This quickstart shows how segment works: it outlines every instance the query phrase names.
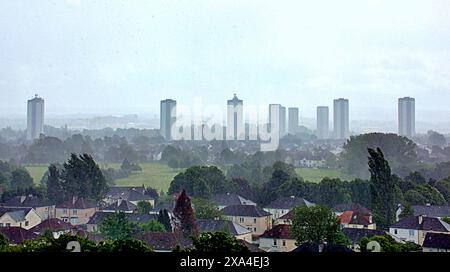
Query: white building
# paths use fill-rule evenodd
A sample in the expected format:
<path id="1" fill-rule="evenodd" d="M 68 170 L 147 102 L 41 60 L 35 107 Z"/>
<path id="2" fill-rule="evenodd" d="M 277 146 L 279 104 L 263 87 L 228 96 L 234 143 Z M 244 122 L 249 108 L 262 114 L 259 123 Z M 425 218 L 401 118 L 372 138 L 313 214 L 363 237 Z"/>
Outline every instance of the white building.
<path id="1" fill-rule="evenodd" d="M 289 108 L 288 109 L 288 132 L 291 134 L 295 134 L 298 132 L 299 128 L 299 109 L 296 107 L 291 107 Z"/>
<path id="2" fill-rule="evenodd" d="M 346 139 L 350 136 L 349 129 L 349 99 L 340 98 L 335 100 L 334 101 L 334 135 L 335 139 Z"/>
<path id="3" fill-rule="evenodd" d="M 398 98 L 398 135 L 403 136 L 410 138 L 414 137 L 415 133 L 415 99 L 410 97 Z"/>
<path id="4" fill-rule="evenodd" d="M 283 106 L 279 104 L 270 104 L 269 107 L 269 122 L 270 130 L 278 130 L 280 138 L 286 135 L 286 108 Z"/>
<path id="5" fill-rule="evenodd" d="M 162 100 L 160 106 L 160 133 L 163 138 L 167 141 L 173 140 L 172 139 L 172 127 L 175 123 L 176 119 L 176 101 L 171 99 L 165 99 L 167 100 Z"/>
<path id="6" fill-rule="evenodd" d="M 245 127 L 243 117 L 243 101 L 237 98 L 235 93 L 233 99 L 227 101 L 227 117 L 226 140 L 245 140 Z"/>
<path id="7" fill-rule="evenodd" d="M 44 133 L 44 99 L 40 98 L 37 93 L 33 99 L 28 100 L 27 111 L 27 139 L 30 140 L 39 139 L 40 135 Z"/>
<path id="8" fill-rule="evenodd" d="M 317 121 L 316 136 L 320 139 L 327 139 L 329 136 L 329 108 L 326 106 L 318 106 L 317 109 Z"/>

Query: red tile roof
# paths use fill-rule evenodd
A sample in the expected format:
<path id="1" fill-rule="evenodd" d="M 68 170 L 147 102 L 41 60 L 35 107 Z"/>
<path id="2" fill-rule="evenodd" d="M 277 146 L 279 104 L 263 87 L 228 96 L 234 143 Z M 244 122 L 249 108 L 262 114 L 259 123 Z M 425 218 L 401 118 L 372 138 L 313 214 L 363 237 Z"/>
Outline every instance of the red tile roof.
<path id="1" fill-rule="evenodd" d="M 42 222 L 31 229 L 34 232 L 40 233 L 44 231 L 44 230 L 59 231 L 63 231 L 70 230 L 74 227 L 69 223 L 68 223 L 56 218 L 53 218 L 42 221 Z"/>
<path id="2" fill-rule="evenodd" d="M 291 233 L 291 225 L 285 224 L 281 224 L 275 226 L 271 229 L 264 232 L 260 237 L 261 238 L 266 238 L 285 239 L 293 239 Z"/>

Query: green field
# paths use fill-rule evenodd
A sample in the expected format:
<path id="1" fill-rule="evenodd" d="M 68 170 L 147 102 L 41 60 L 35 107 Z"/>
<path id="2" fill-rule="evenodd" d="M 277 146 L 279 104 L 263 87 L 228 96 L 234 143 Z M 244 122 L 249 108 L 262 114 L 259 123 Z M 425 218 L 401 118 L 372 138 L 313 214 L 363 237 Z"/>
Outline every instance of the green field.
<path id="1" fill-rule="evenodd" d="M 142 185 L 149 186 L 159 191 L 164 190 L 166 193 L 168 189 L 172 180 L 181 170 L 175 170 L 171 168 L 164 164 L 158 163 L 143 163 L 139 164 L 142 168 L 143 171 L 140 173 L 136 173 L 131 175 L 125 179 L 120 179 L 115 181 L 115 184 L 119 186 L 140 186 Z M 120 168 L 120 164 L 100 164 L 101 168 L 106 168 L 111 167 L 116 169 Z"/>
<path id="2" fill-rule="evenodd" d="M 180 170 L 174 170 L 163 164 L 157 163 L 144 163 L 139 165 L 144 169 L 141 173 L 132 174 L 126 179 L 115 180 L 116 185 L 121 186 L 140 186 L 142 185 L 149 186 L 160 191 L 162 190 L 166 192 L 167 191 L 174 176 L 180 172 Z M 44 165 L 35 165 L 31 166 L 26 166 L 26 168 L 30 173 L 33 178 L 35 183 L 39 183 L 41 181 L 42 177 L 47 170 L 48 166 Z M 120 168 L 120 164 L 110 164 L 100 163 L 100 168 L 109 168 L 109 167 L 117 169 Z"/>
<path id="3" fill-rule="evenodd" d="M 48 166 L 46 165 L 33 165 L 31 166 L 25 166 L 26 170 L 27 169 L 34 181 L 34 183 L 39 184 L 43 176 L 48 169 Z"/>
<path id="4" fill-rule="evenodd" d="M 298 176 L 302 177 L 305 181 L 315 182 L 319 182 L 324 178 L 326 177 L 331 178 L 339 178 L 343 180 L 351 180 L 355 178 L 355 177 L 343 173 L 337 170 L 327 169 L 302 168 L 296 168 L 296 172 Z"/>

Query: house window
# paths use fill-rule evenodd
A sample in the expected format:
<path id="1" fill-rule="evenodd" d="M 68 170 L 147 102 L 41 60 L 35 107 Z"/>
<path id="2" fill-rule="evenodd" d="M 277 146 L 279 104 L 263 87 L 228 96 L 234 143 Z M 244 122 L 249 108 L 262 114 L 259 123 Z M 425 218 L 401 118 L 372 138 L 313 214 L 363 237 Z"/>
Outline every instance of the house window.
<path id="1" fill-rule="evenodd" d="M 63 209 L 63 213 L 62 211 L 63 214 L 67 214 L 68 210 L 67 212 L 67 209 Z"/>
<path id="2" fill-rule="evenodd" d="M 254 228 L 254 232 L 258 231 L 256 230 L 258 229 Z"/>
<path id="3" fill-rule="evenodd" d="M 398 232 L 397 229 L 394 229 L 394 234 L 396 234 L 397 236 Z"/>
<path id="4" fill-rule="evenodd" d="M 409 236 L 414 236 L 414 230 L 409 230 Z"/>
<path id="5" fill-rule="evenodd" d="M 25 221 L 25 226 L 29 226 L 29 221 Z"/>
<path id="6" fill-rule="evenodd" d="M 239 219 L 240 223 L 243 223 L 244 222 L 244 218 L 240 217 Z"/>
<path id="7" fill-rule="evenodd" d="M 273 241 L 273 246 L 277 246 L 277 240 L 275 238 Z"/>
<path id="8" fill-rule="evenodd" d="M 282 243 L 283 247 L 287 246 L 286 245 L 286 240 L 283 240 Z"/>
<path id="9" fill-rule="evenodd" d="M 77 214 L 77 210 L 73 210 L 73 214 L 76 215 Z"/>
<path id="10" fill-rule="evenodd" d="M 254 219 L 254 224 L 258 223 L 257 222 L 257 219 L 255 217 Z"/>
<path id="11" fill-rule="evenodd" d="M 73 224 L 77 224 L 78 222 L 78 218 L 74 217 L 71 217 L 70 219 L 70 223 Z"/>

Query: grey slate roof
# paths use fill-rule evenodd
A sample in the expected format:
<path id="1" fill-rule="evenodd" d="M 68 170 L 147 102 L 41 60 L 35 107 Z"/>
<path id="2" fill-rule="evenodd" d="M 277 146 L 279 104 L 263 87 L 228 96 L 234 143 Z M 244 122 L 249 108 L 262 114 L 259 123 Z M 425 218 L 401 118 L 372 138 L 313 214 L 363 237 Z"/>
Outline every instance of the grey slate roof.
<path id="1" fill-rule="evenodd" d="M 392 228 L 405 229 L 426 230 L 431 231 L 450 232 L 450 225 L 441 220 L 437 218 L 431 217 L 422 217 L 422 221 L 423 222 L 419 223 L 419 216 L 411 216 L 401 220 L 392 226 L 390 227 Z"/>
<path id="2" fill-rule="evenodd" d="M 240 196 L 241 195 L 226 193 L 228 194 L 217 194 L 212 196 L 210 200 L 214 203 L 219 206 L 223 206 L 240 205 L 255 205 L 257 204 L 252 201 L 244 198 Z"/>
<path id="3" fill-rule="evenodd" d="M 2 206 L 9 207 L 34 207 L 32 208 L 39 207 L 52 206 L 51 202 L 46 201 L 39 197 L 29 195 L 27 196 L 18 196 L 14 197 L 2 204 Z"/>
<path id="4" fill-rule="evenodd" d="M 137 223 L 146 223 L 153 219 L 157 221 L 158 218 L 156 214 L 146 214 L 130 213 L 132 214 L 127 213 L 126 216 L 129 221 Z M 103 221 L 105 217 L 112 214 L 113 213 L 103 212 L 96 212 L 90 219 L 87 224 L 91 224 L 95 225 L 99 224 Z"/>
<path id="5" fill-rule="evenodd" d="M 11 218 L 17 222 L 17 221 L 21 221 L 25 220 L 25 216 L 33 209 L 31 208 L 10 208 L 0 207 L 0 217 L 7 213 Z"/>
<path id="6" fill-rule="evenodd" d="M 107 197 L 114 199 L 125 199 L 129 201 L 137 201 L 150 200 L 155 199 L 151 196 L 147 195 L 145 195 L 145 189 L 143 186 L 139 187 L 135 187 L 127 186 L 124 187 L 120 186 L 112 186 L 114 187 L 110 187 L 108 193 L 107 192 Z"/>
<path id="7" fill-rule="evenodd" d="M 429 217 L 450 217 L 450 206 L 434 206 L 420 205 L 416 205 L 412 207 L 415 216 L 421 215 L 425 215 Z"/>
<path id="8" fill-rule="evenodd" d="M 110 205 L 102 209 L 104 211 L 133 211 L 137 210 L 137 206 L 129 201 L 128 200 L 124 200 L 120 199 Z"/>
<path id="9" fill-rule="evenodd" d="M 445 249 L 450 250 L 450 234 L 436 233 L 435 233 L 430 232 L 426 234 L 423 244 L 423 247 L 441 249 Z"/>
<path id="10" fill-rule="evenodd" d="M 301 206 L 305 206 L 310 207 L 316 205 L 312 203 L 305 199 L 300 197 L 291 196 L 289 197 L 282 197 L 275 200 L 266 206 L 265 208 L 272 209 L 293 209 L 294 207 Z"/>
<path id="11" fill-rule="evenodd" d="M 368 209 L 357 203 L 346 203 L 342 204 L 339 204 L 335 206 L 334 206 L 332 210 L 335 212 L 355 211 L 356 211 L 360 214 L 367 214 L 365 215 L 371 214 L 371 211 Z"/>
<path id="12" fill-rule="evenodd" d="M 252 205 L 232 205 L 226 207 L 222 210 L 223 214 L 227 216 L 233 216 L 252 217 L 261 217 L 270 216 L 271 214 L 256 206 Z"/>
<path id="13" fill-rule="evenodd" d="M 240 225 L 234 222 L 226 220 L 214 220 L 204 219 L 200 219 L 198 220 L 197 221 L 197 225 L 201 233 L 202 232 L 220 232 L 228 231 L 231 235 L 235 236 L 244 234 L 251 233 L 251 231 Z"/>
<path id="14" fill-rule="evenodd" d="M 370 238 L 374 236 L 378 236 L 387 235 L 386 231 L 378 230 L 365 229 L 347 228 L 343 228 L 342 230 L 345 235 L 354 243 L 359 243 L 360 240 L 365 237 Z"/>

